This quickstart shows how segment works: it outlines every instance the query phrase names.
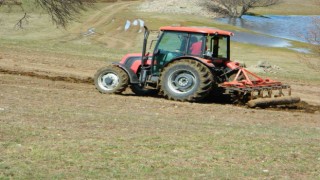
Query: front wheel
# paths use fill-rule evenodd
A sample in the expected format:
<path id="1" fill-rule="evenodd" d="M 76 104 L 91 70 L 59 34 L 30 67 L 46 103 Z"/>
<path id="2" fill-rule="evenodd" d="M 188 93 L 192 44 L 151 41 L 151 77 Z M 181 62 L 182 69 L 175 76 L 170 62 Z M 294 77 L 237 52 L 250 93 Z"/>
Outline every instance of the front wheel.
<path id="1" fill-rule="evenodd" d="M 161 74 L 161 78 L 160 82 L 161 88 L 162 93 L 169 99 L 181 101 L 190 101 L 192 102 L 201 100 L 207 96 L 210 92 L 213 86 L 214 80 L 212 72 L 203 64 L 195 60 L 187 59 L 183 59 L 178 61 L 174 62 L 166 67 Z"/>
<path id="2" fill-rule="evenodd" d="M 122 69 L 117 66 L 111 65 L 106 67 L 105 67 L 98 70 L 94 76 L 94 82 L 97 90 L 102 93 L 113 93 L 118 94 L 122 92 L 127 88 L 129 80 L 127 73 Z"/>

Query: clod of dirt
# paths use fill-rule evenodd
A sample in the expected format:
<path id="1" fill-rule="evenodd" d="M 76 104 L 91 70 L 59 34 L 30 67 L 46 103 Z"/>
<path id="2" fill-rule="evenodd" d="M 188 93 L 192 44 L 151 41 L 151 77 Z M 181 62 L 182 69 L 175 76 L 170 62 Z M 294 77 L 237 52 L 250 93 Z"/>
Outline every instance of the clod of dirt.
<path id="1" fill-rule="evenodd" d="M 270 63 L 266 61 L 259 61 L 257 65 L 257 67 L 264 68 L 268 69 L 272 67 Z"/>
<path id="2" fill-rule="evenodd" d="M 312 113 L 320 112 L 320 106 L 311 105 L 306 102 L 303 101 L 297 104 L 298 109 L 304 110 L 305 112 Z"/>
<path id="3" fill-rule="evenodd" d="M 296 112 L 313 113 L 319 113 L 320 111 L 320 106 L 312 105 L 311 105 L 304 101 L 301 101 L 301 102 L 291 105 L 287 105 L 272 107 L 270 109 L 278 110 L 283 111 L 291 111 Z"/>
<path id="4" fill-rule="evenodd" d="M 278 73 L 276 72 L 281 70 L 281 68 L 280 67 L 276 65 L 272 65 L 267 61 L 259 61 L 257 64 L 257 65 L 252 66 L 248 68 L 250 70 L 254 72 L 265 73 Z"/>
<path id="5" fill-rule="evenodd" d="M 268 61 L 259 61 L 257 65 L 256 66 L 256 67 L 261 69 L 265 72 L 271 72 L 275 73 L 275 72 L 280 70 L 281 69 L 280 67 L 275 65 L 271 65 Z"/>

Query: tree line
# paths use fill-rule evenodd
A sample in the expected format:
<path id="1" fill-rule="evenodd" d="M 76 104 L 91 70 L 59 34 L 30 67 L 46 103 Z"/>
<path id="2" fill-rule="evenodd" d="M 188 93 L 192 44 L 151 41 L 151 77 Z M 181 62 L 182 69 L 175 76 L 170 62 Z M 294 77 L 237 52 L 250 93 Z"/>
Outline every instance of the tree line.
<path id="1" fill-rule="evenodd" d="M 75 15 L 80 13 L 85 10 L 92 5 L 95 1 L 96 0 L 31 0 L 31 3 L 36 7 L 38 7 L 42 9 L 49 14 L 53 22 L 54 23 L 59 26 L 66 27 L 66 26 L 70 21 L 74 20 Z M 24 16 L 21 18 L 17 24 L 18 26 L 22 26 L 22 22 L 27 20 L 28 16 L 27 12 L 25 12 L 22 5 L 23 5 L 23 1 L 19 0 L 0 0 L 0 8 L 5 6 L 11 9 L 13 5 L 19 6 L 21 7 L 21 11 L 23 11 Z"/>

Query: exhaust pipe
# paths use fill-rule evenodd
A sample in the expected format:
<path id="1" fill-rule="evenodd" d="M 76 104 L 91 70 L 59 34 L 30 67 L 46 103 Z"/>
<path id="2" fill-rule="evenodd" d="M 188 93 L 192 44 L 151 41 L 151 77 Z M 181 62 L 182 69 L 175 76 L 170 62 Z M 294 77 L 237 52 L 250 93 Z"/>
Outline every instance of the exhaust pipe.
<path id="1" fill-rule="evenodd" d="M 150 67 L 145 63 L 147 62 L 149 53 L 146 53 L 146 50 L 148 37 L 150 33 L 150 32 L 146 26 L 144 26 L 145 31 L 144 32 L 143 46 L 142 51 L 141 67 L 141 71 L 139 79 L 140 82 L 139 82 L 141 86 L 144 86 L 147 79 L 147 76 L 150 72 Z"/>
<path id="2" fill-rule="evenodd" d="M 292 104 L 300 102 L 300 97 L 295 97 L 287 96 L 289 97 L 285 97 L 269 98 L 260 98 L 248 101 L 247 105 L 251 108 L 260 107 L 266 107 L 278 105 L 285 105 Z"/>

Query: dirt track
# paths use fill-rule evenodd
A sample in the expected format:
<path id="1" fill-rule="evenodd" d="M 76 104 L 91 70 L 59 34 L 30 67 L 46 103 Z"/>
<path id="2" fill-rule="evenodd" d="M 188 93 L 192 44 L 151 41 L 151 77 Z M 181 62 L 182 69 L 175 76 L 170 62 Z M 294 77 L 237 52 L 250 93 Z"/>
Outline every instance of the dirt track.
<path id="1" fill-rule="evenodd" d="M 111 4 L 91 15 L 85 22 L 81 23 L 81 25 L 71 28 L 68 32 L 75 34 L 86 32 L 90 28 L 95 28 L 96 36 L 91 37 L 91 40 L 105 45 L 109 48 L 116 48 L 127 49 L 131 47 L 137 43 L 133 40 L 137 36 L 136 32 L 127 31 L 126 33 L 123 33 L 124 29 L 124 24 L 128 19 L 133 21 L 132 17 L 119 17 L 119 13 L 123 12 L 135 5 L 139 3 L 134 1 L 133 2 L 127 1 L 129 2 L 119 2 Z"/>

